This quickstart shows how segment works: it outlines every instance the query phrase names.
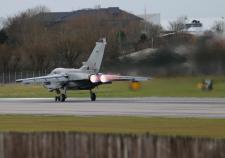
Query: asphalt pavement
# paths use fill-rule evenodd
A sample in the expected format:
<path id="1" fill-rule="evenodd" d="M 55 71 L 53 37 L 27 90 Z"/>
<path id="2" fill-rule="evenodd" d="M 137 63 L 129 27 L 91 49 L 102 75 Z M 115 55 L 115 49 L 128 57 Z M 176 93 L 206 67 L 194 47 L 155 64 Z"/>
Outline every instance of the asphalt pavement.
<path id="1" fill-rule="evenodd" d="M 151 97 L 146 98 L 97 98 L 97 102 L 91 102 L 89 98 L 68 98 L 66 102 L 63 103 L 59 102 L 55 102 L 53 98 L 4 98 L 0 99 L 0 114 L 24 114 L 33 115 L 31 114 L 40 115 L 66 115 L 89 116 L 101 116 L 105 115 L 114 116 L 144 116 L 151 117 L 155 116 L 160 117 L 192 117 L 215 118 L 225 118 L 225 99 L 221 98 L 216 98 L 212 99 L 208 98 L 169 98 Z"/>

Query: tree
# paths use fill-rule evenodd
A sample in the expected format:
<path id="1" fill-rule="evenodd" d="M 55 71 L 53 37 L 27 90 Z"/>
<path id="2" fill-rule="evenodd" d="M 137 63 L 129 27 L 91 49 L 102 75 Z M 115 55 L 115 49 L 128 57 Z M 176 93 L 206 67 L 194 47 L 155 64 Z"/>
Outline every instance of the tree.
<path id="1" fill-rule="evenodd" d="M 82 51 L 80 41 L 77 39 L 75 39 L 68 37 L 67 38 L 61 39 L 57 42 L 56 55 L 56 59 L 57 57 L 59 62 L 58 64 L 63 67 L 74 67 L 78 66 L 79 62 L 78 63 L 78 58 L 81 54 Z"/>
<path id="2" fill-rule="evenodd" d="M 53 68 L 62 66 L 65 67 L 75 67 L 80 66 L 82 61 L 86 61 L 95 44 L 96 41 L 103 37 L 106 37 L 108 43 L 104 57 L 104 65 L 111 65 L 112 61 L 116 59 L 119 55 L 118 32 L 120 32 L 120 38 L 123 51 L 131 50 L 132 44 L 138 43 L 141 31 L 143 29 L 139 20 L 129 20 L 126 14 L 116 15 L 106 12 L 100 12 L 96 14 L 81 14 L 78 16 L 72 16 L 64 21 L 50 25 L 41 17 L 47 15 L 41 13 L 50 11 L 47 8 L 42 6 L 29 9 L 13 17 L 8 18 L 4 24 L 3 30 L 0 34 L 0 43 L 4 44 L 4 47 L 0 51 L 0 56 L 10 55 L 9 60 L 5 60 L 6 57 L 0 59 L 0 63 L 4 63 L 3 59 L 11 64 L 9 67 L 3 69 L 21 70 L 25 71 L 30 70 L 48 70 Z M 6 67 L 9 64 L 5 63 Z"/>
<path id="3" fill-rule="evenodd" d="M 8 37 L 5 30 L 3 29 L 1 30 L 0 31 L 0 43 L 5 43 L 7 41 Z"/>
<path id="4" fill-rule="evenodd" d="M 211 37 L 202 37 L 198 39 L 197 44 L 195 50 L 191 55 L 191 59 L 192 61 L 196 72 L 199 73 L 209 75 L 213 74 L 217 74 L 222 75 L 220 74 L 225 74 L 225 68 L 224 70 L 225 64 L 224 65 L 225 55 L 225 48 L 224 41 L 219 38 Z"/>
<path id="5" fill-rule="evenodd" d="M 223 20 L 219 21 L 216 21 L 213 26 L 212 29 L 213 31 L 219 34 L 220 34 L 224 33 L 225 29 L 225 21 Z"/>
<path id="6" fill-rule="evenodd" d="M 156 25 L 151 23 L 146 23 L 146 24 L 145 28 L 146 27 L 145 31 L 149 39 L 154 38 L 155 38 L 159 37 L 161 32 L 162 32 L 162 27 L 160 25 Z"/>
<path id="7" fill-rule="evenodd" d="M 0 44 L 0 67 L 1 71 L 6 72 L 7 70 L 8 72 L 10 68 L 10 64 L 9 64 L 11 59 L 12 51 L 10 47 L 8 45 L 4 44 Z"/>
<path id="8" fill-rule="evenodd" d="M 186 60 L 187 59 L 183 56 L 176 53 L 172 50 L 170 49 L 172 48 L 162 48 L 158 50 L 155 53 L 151 54 L 147 60 L 150 60 L 148 61 L 150 65 L 158 67 L 158 66 L 161 67 L 166 67 L 171 66 L 178 65 L 185 62 Z"/>
<path id="9" fill-rule="evenodd" d="M 169 26 L 170 24 L 169 29 L 170 31 L 179 32 L 184 30 L 185 29 L 185 25 L 186 23 L 187 17 L 179 17 L 177 20 L 169 22 Z"/>
<path id="10" fill-rule="evenodd" d="M 44 26 L 43 25 L 40 19 L 36 18 L 35 19 L 36 15 L 49 10 L 45 7 L 43 6 L 39 6 L 31 9 L 28 9 L 25 11 L 13 17 L 9 17 L 5 22 L 3 27 L 6 32 L 6 33 L 9 38 L 8 37 L 8 42 L 11 44 L 22 44 L 25 40 L 26 42 L 26 35 L 32 33 L 31 30 L 34 30 L 40 26 Z"/>
<path id="11" fill-rule="evenodd" d="M 26 11 L 19 14 L 13 17 L 7 19 L 4 24 L 4 33 L 7 37 L 6 41 L 12 55 L 9 61 L 13 70 L 23 68 L 27 70 L 33 69 L 34 70 L 39 70 L 44 69 L 49 66 L 49 56 L 51 53 L 52 45 L 50 44 L 52 40 L 50 38 L 51 36 L 46 28 L 42 22 L 37 18 L 35 18 L 37 15 L 48 10 L 47 7 L 39 6 L 34 8 L 26 10 Z M 4 52 L 7 53 L 9 52 Z"/>

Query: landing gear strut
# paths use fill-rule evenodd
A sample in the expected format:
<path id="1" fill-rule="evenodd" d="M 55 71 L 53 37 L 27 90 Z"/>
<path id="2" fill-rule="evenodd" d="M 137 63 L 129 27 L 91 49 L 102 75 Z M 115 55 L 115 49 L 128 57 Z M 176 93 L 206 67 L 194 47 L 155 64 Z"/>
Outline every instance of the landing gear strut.
<path id="1" fill-rule="evenodd" d="M 64 88 L 63 90 L 58 89 L 56 91 L 55 102 L 65 102 L 66 98 L 67 98 L 66 94 L 66 90 Z M 62 91 L 63 91 L 65 92 L 63 93 Z"/>
<path id="2" fill-rule="evenodd" d="M 90 95 L 91 101 L 96 101 L 96 94 L 91 91 L 93 90 L 90 90 Z"/>

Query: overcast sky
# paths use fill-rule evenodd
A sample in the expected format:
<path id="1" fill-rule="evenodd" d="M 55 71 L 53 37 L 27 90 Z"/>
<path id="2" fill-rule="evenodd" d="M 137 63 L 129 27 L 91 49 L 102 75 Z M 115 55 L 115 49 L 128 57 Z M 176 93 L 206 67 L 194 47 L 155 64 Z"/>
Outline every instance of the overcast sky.
<path id="1" fill-rule="evenodd" d="M 161 20 L 169 19 L 173 19 L 180 16 L 197 17 L 220 17 L 225 16 L 225 0 L 0 0 L 1 4 L 0 9 L 0 16 L 5 18 L 8 16 L 12 16 L 17 13 L 26 9 L 34 7 L 38 5 L 44 5 L 48 7 L 52 11 L 70 11 L 85 8 L 92 8 L 101 2 L 101 7 L 114 7 L 118 6 L 122 9 L 129 11 L 136 14 L 144 14 L 144 9 L 145 7 L 148 13 L 161 13 Z"/>

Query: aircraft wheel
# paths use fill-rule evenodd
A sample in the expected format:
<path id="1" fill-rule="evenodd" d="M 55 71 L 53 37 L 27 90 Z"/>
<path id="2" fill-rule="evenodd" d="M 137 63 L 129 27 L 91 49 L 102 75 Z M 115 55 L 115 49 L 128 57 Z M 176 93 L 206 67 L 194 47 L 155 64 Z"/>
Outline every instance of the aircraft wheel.
<path id="1" fill-rule="evenodd" d="M 60 97 L 59 96 L 55 96 L 55 102 L 56 102 L 60 101 Z"/>
<path id="2" fill-rule="evenodd" d="M 96 94 L 95 93 L 91 93 L 91 101 L 96 101 Z"/>
<path id="3" fill-rule="evenodd" d="M 60 99 L 61 102 L 65 102 L 66 98 L 66 95 L 65 94 L 61 94 Z"/>

